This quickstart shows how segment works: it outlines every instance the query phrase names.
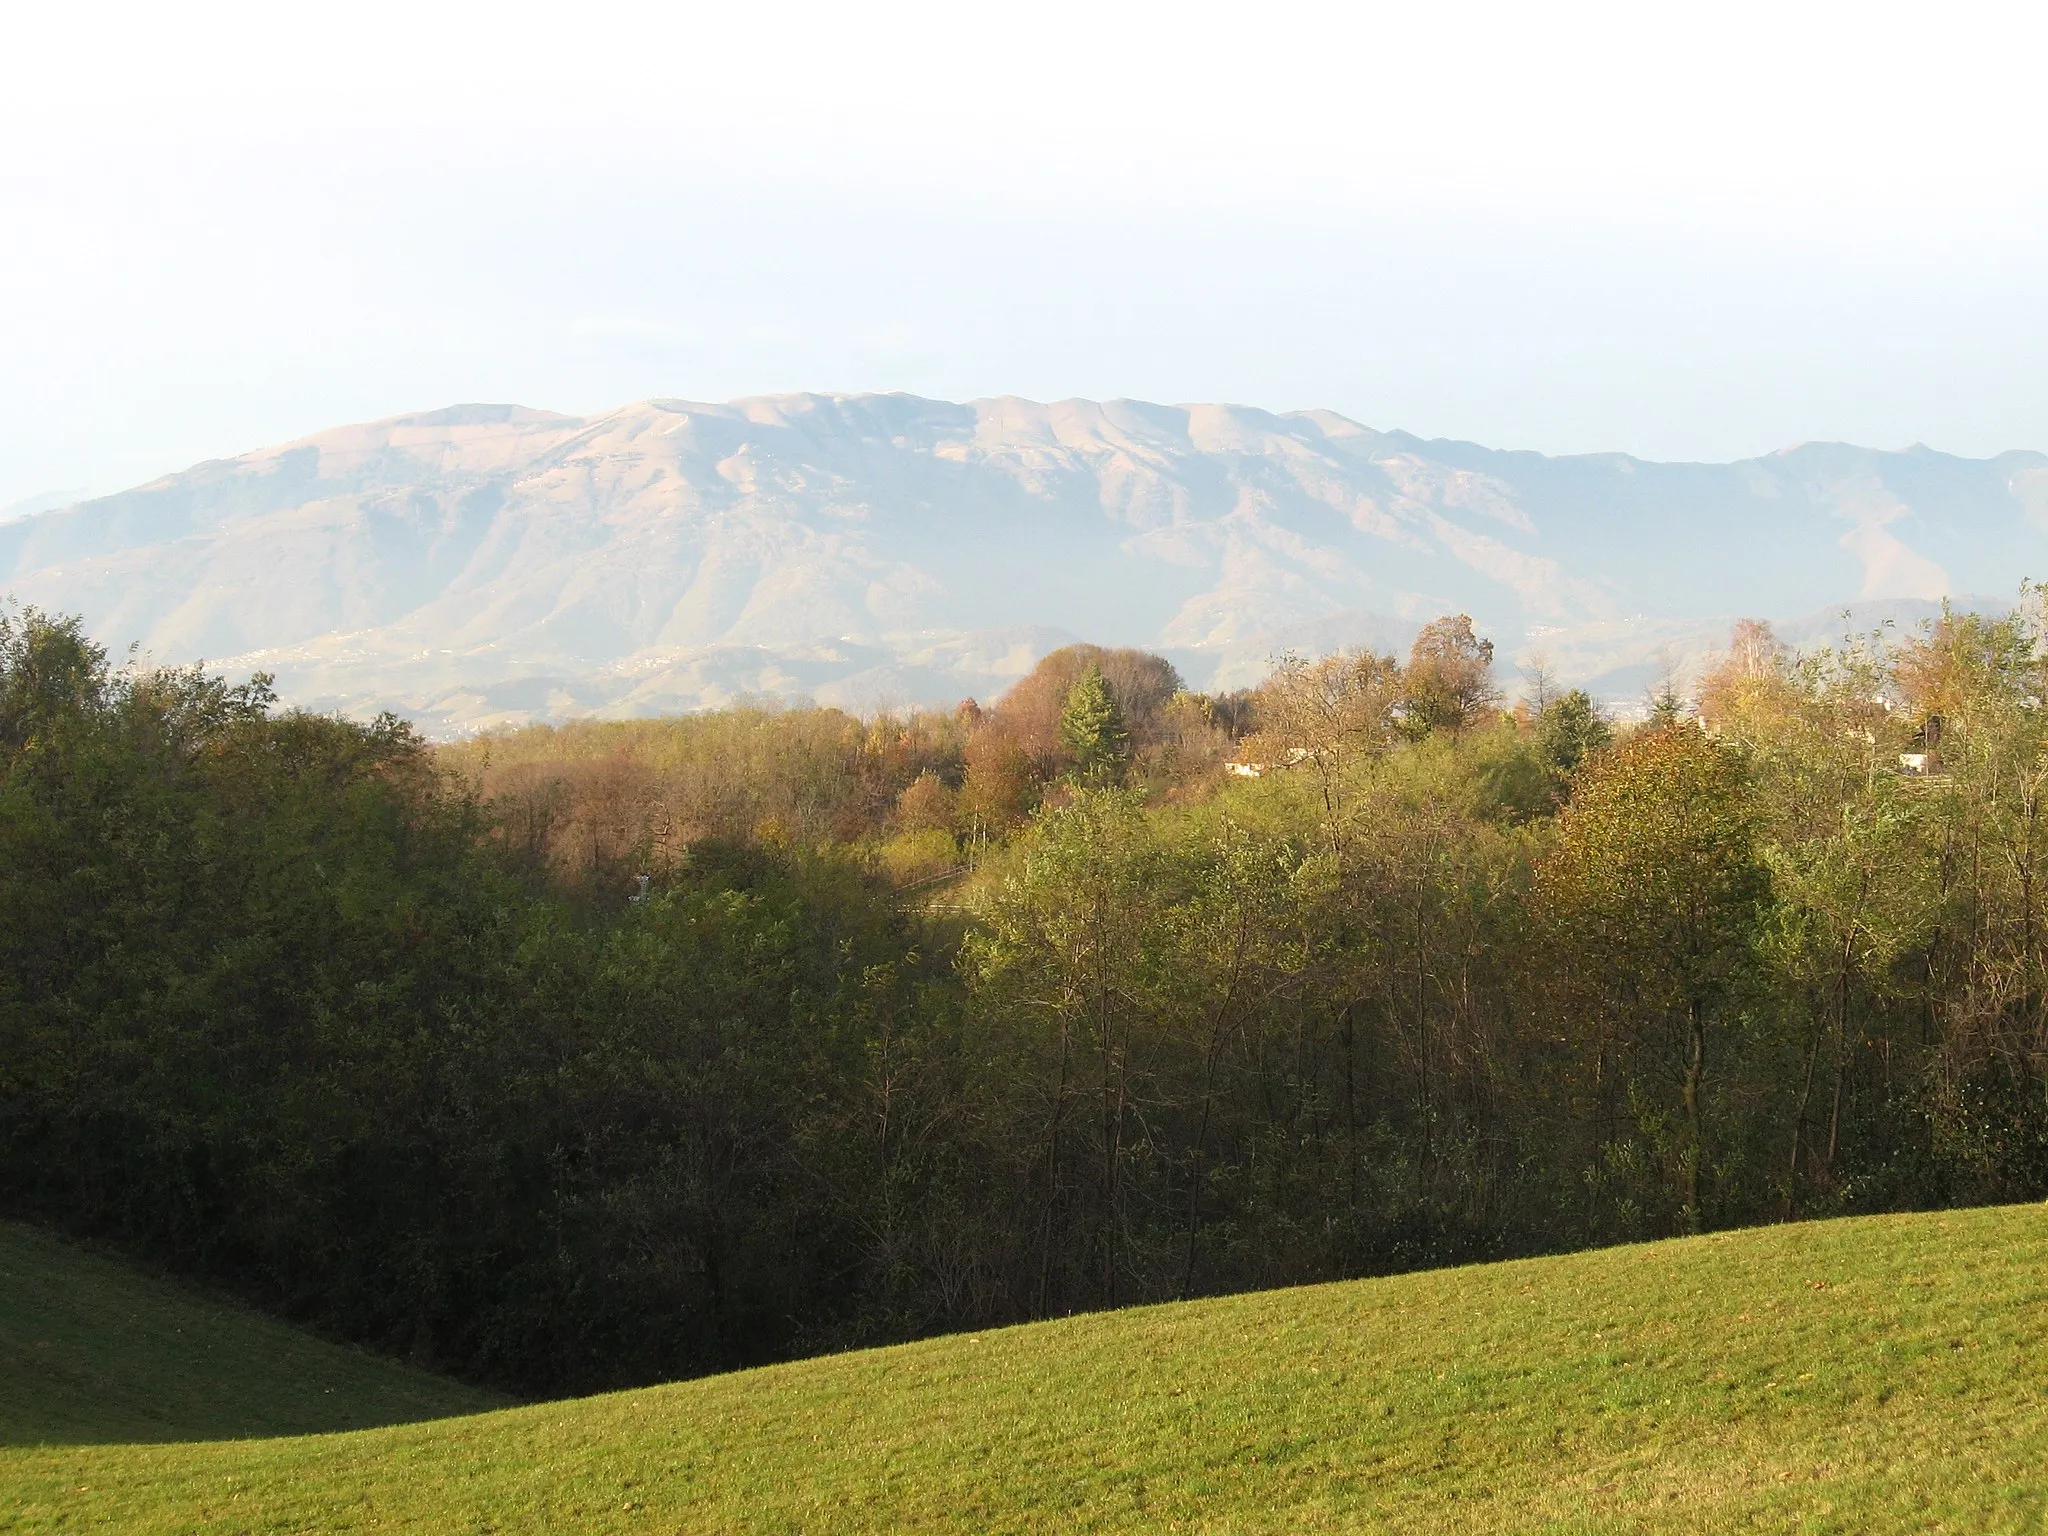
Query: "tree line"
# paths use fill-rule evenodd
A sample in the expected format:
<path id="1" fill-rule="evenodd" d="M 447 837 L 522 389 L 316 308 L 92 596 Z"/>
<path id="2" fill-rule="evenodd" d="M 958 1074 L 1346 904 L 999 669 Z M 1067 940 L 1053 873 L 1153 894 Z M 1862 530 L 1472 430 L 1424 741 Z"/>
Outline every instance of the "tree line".
<path id="1" fill-rule="evenodd" d="M 861 720 L 832 710 L 741 709 L 676 720 L 539 727 L 434 749 L 390 716 L 368 723 L 279 709 L 267 683 L 115 665 L 71 619 L 0 614 L 0 1202 L 226 1288 L 280 1314 L 469 1378 L 530 1394 L 596 1389 L 945 1330 L 1124 1304 L 1798 1217 L 2048 1195 L 2048 920 L 2040 800 L 2048 781 L 2048 638 L 2032 591 L 2005 617 L 1962 615 L 1800 656 L 1748 623 L 1694 690 L 1625 725 L 1540 677 L 1509 707 L 1469 619 L 1430 624 L 1407 654 L 1285 658 L 1255 691 L 1197 696 L 1157 657 L 1085 646 L 1054 654 L 992 706 Z"/>

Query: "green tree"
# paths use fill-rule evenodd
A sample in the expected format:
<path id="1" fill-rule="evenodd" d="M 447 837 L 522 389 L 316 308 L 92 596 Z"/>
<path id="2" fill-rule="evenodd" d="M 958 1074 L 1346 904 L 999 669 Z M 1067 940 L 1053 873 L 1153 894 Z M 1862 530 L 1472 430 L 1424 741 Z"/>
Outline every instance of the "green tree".
<path id="1" fill-rule="evenodd" d="M 1588 762 L 1559 821 L 1558 840 L 1538 871 L 1569 1011 L 1576 1016 L 1581 1045 L 1594 1048 L 1596 1080 L 1625 1100 L 1656 1156 L 1677 1179 L 1682 1225 L 1698 1231 L 1705 1221 L 1701 1176 L 1708 1157 L 1708 1076 L 1718 1042 L 1727 1038 L 1754 966 L 1754 948 L 1770 885 L 1756 847 L 1755 814 L 1741 754 L 1712 740 L 1691 720 L 1647 730 Z M 1676 1077 L 1679 1103 L 1674 1136 L 1659 1084 Z"/>
<path id="2" fill-rule="evenodd" d="M 1178 884 L 1172 865 L 1133 791 L 1085 789 L 1038 820 L 1020 865 L 987 902 L 965 951 L 985 1023 L 998 1031 L 992 1043 L 1042 1106 L 1036 1127 L 1021 1119 L 1017 1134 L 1038 1141 L 1025 1166 L 1034 1169 L 1037 1262 L 1030 1309 L 1041 1315 L 1059 1310 L 1076 1291 L 1116 1304 L 1138 1259 L 1129 1240 L 1129 1163 L 1162 1045 L 1160 994 L 1172 971 L 1165 916 Z"/>
<path id="3" fill-rule="evenodd" d="M 12 754 L 30 747 L 40 735 L 103 704 L 109 684 L 105 651 L 90 640 L 76 617 L 53 618 L 32 607 L 13 613 L 0 610 L 0 750 Z"/>
<path id="4" fill-rule="evenodd" d="M 1583 690 L 1575 689 L 1551 700 L 1537 718 L 1537 739 L 1545 762 L 1556 773 L 1569 777 L 1585 759 L 1609 743 L 1613 732 L 1592 700 Z"/>
<path id="5" fill-rule="evenodd" d="M 1129 758 L 1129 731 L 1108 681 L 1099 669 L 1092 666 L 1077 679 L 1068 694 L 1059 725 L 1060 744 L 1073 756 L 1075 776 L 1090 784 L 1115 783 Z"/>

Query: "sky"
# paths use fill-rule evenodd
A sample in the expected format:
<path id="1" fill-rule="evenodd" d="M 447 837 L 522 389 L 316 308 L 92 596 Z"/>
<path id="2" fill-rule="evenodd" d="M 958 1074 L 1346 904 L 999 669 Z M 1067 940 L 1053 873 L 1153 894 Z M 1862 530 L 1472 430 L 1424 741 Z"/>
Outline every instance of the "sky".
<path id="1" fill-rule="evenodd" d="M 1211 400 L 1338 411 L 1373 426 L 1555 453 L 1617 450 L 1660 459 L 1733 459 L 1816 438 L 1984 455 L 2048 442 L 2048 141 L 2038 97 L 2048 9 L 2013 5 L 1623 4 L 915 4 L 336 3 L 139 5 L 116 1 L 12 11 L 0 65 L 0 510 L 46 495 L 110 492 L 172 470 L 345 423 L 462 401 L 505 400 L 583 414 L 652 395 L 704 399 L 800 390 Z"/>

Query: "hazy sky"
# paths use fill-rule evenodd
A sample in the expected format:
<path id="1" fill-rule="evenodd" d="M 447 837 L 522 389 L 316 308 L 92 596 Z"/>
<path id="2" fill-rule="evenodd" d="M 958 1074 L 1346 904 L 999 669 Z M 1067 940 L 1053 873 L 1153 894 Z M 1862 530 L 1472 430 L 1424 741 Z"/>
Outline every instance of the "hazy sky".
<path id="1" fill-rule="evenodd" d="M 2048 16 L 2041 6 L 1360 4 L 599 4 L 199 4 L 14 7 L 0 58 L 0 507 L 51 489 L 113 490 L 170 469 L 348 421 L 473 399 L 590 411 L 653 394 L 706 398 L 795 389 L 1198 399 L 1333 408 L 1371 424 L 1515 447 L 1727 459 L 1815 437 L 1976 453 L 2048 445 L 2048 135 L 2039 83 Z"/>

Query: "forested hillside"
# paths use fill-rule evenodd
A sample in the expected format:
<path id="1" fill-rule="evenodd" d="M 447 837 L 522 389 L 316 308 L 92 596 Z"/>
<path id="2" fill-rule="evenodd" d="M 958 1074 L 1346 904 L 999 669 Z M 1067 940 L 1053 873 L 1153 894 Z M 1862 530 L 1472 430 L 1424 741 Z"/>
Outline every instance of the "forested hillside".
<path id="1" fill-rule="evenodd" d="M 1290 660 L 1253 693 L 1197 696 L 1157 656 L 1082 647 L 1056 653 L 989 708 L 863 719 L 820 709 L 529 729 L 432 750 L 402 726 L 278 711 L 265 682 L 114 668 L 75 623 L 17 611 L 0 626 L 0 1196 L 9 1212 L 98 1237 L 230 1287 L 273 1311 L 480 1382 L 531 1394 L 637 1383 L 825 1349 L 1098 1307 L 1808 1216 L 2048 1194 L 2048 1047 L 2040 812 L 2048 640 L 2032 593 L 2003 620 L 1956 614 L 1923 632 L 1799 659 L 1747 625 L 1691 701 L 1666 695 L 1646 724 L 1616 728 L 1580 693 L 1501 696 L 1488 643 L 1461 617 L 1426 626 L 1410 653 Z"/>

